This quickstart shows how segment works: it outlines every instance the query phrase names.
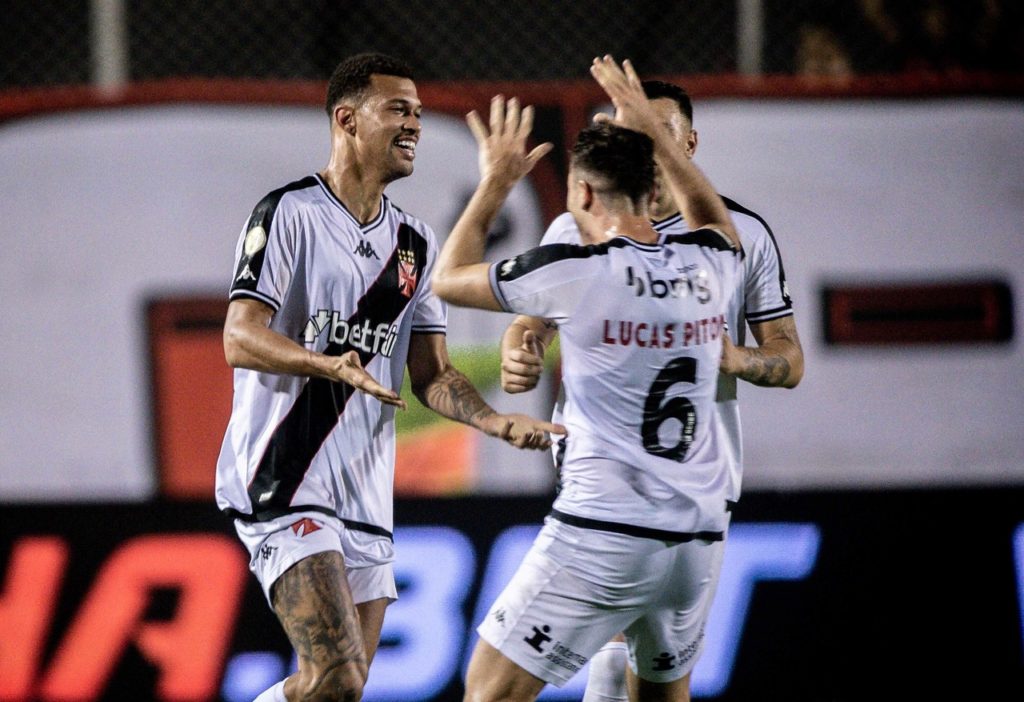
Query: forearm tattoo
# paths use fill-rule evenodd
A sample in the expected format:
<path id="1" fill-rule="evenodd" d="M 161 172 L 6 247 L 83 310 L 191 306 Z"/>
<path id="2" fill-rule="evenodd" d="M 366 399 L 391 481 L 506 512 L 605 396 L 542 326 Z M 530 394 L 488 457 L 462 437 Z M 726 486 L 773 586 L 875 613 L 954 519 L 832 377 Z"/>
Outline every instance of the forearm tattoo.
<path id="1" fill-rule="evenodd" d="M 420 398 L 426 406 L 444 416 L 454 420 L 473 425 L 485 418 L 496 413 L 486 403 L 475 388 L 463 374 L 453 367 L 449 366 L 426 386 Z"/>
<path id="2" fill-rule="evenodd" d="M 275 612 L 299 658 L 322 678 L 331 669 L 354 662 L 365 668 L 367 663 L 358 616 L 348 587 L 341 555 L 335 552 L 324 552 L 302 559 L 277 580 L 273 589 L 273 604 Z"/>
<path id="3" fill-rule="evenodd" d="M 790 363 L 785 357 L 772 353 L 767 353 L 758 347 L 757 349 L 747 349 L 743 366 L 737 377 L 760 386 L 777 386 L 782 384 L 788 377 L 791 371 Z"/>
<path id="4" fill-rule="evenodd" d="M 773 336 L 758 348 L 746 348 L 742 370 L 737 375 L 741 378 L 756 385 L 774 387 L 784 385 L 789 378 L 792 371 L 790 356 L 799 362 L 802 352 L 795 324 L 791 318 L 778 319 Z"/>

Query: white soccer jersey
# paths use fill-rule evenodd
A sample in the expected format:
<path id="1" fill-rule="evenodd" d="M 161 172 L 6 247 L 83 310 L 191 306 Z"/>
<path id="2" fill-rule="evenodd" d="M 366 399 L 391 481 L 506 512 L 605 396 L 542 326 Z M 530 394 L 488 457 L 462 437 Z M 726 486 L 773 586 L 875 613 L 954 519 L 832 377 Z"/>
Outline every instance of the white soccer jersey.
<path id="1" fill-rule="evenodd" d="M 447 307 L 431 292 L 428 282 L 438 251 L 431 228 L 382 199 L 379 216 L 361 225 L 317 174 L 270 193 L 254 209 L 239 240 L 230 298 L 260 300 L 275 311 L 269 328 L 314 351 L 336 356 L 355 349 L 365 369 L 385 387 L 400 390 L 411 333 L 444 333 Z M 235 369 L 233 409 L 217 466 L 216 496 L 219 507 L 237 518 L 259 521 L 297 511 L 315 510 L 339 516 L 351 528 L 390 536 L 393 516 L 394 409 L 346 384 L 320 379 Z"/>
<path id="2" fill-rule="evenodd" d="M 745 254 L 742 281 L 742 294 L 733 296 L 726 316 L 732 340 L 738 345 L 745 345 L 747 323 L 755 324 L 793 315 L 792 304 L 788 291 L 783 265 L 776 241 L 766 222 L 758 215 L 728 198 L 723 197 L 740 237 Z M 729 500 L 735 503 L 740 497 L 743 468 L 743 453 L 739 406 L 737 400 L 737 378 L 730 376 L 720 376 L 717 407 L 734 456 L 731 467 L 731 482 Z M 570 213 L 563 213 L 552 222 L 541 241 L 541 245 L 557 243 L 580 244 L 580 234 Z M 683 218 L 677 214 L 652 224 L 662 236 L 684 234 L 689 231 Z"/>
<path id="3" fill-rule="evenodd" d="M 725 531 L 728 482 L 727 460 L 714 405 L 726 310 L 742 268 L 740 255 L 719 232 L 703 230 L 684 236 L 664 237 L 660 244 L 646 245 L 622 236 L 596 246 L 553 245 L 540 247 L 490 267 L 493 291 L 505 310 L 553 320 L 560 328 L 564 394 L 563 421 L 568 431 L 560 492 L 555 503 L 556 515 L 636 528 L 691 535 Z"/>

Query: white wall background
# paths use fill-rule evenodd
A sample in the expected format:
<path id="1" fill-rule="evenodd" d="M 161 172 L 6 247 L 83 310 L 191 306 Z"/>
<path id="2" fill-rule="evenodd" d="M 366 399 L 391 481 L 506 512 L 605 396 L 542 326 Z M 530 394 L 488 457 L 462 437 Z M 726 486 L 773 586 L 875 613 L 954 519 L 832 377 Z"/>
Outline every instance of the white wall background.
<path id="1" fill-rule="evenodd" d="M 697 104 L 698 160 L 720 191 L 763 215 L 773 227 L 783 253 L 807 360 L 806 380 L 793 392 L 741 387 L 748 461 L 747 488 L 1024 483 L 1024 355 L 1021 350 L 1024 231 L 1024 111 L 1019 103 L 976 100 L 912 101 L 714 101 Z M 223 292 L 230 274 L 235 237 L 252 207 L 264 193 L 322 167 L 327 153 L 327 120 L 316 108 L 214 107 L 140 107 L 75 113 L 16 121 L 0 127 L 0 199 L 4 209 L 0 272 L 0 500 L 67 499 L 143 499 L 153 493 L 143 303 L 149 295 L 170 292 Z M 1017 338 L 1007 346 L 834 350 L 821 343 L 819 286 L 828 280 L 961 278 L 981 274 L 1001 275 L 1015 291 Z M 468 133 L 456 119 L 429 114 L 414 176 L 389 188 L 393 201 L 431 223 L 442 237 L 476 178 L 475 151 Z M 483 457 L 483 489 L 543 489 L 548 483 L 547 458 L 498 449 Z M 544 229 L 531 191 L 519 189 L 511 207 L 515 235 L 495 253 L 504 255 L 532 244 Z M 508 318 L 452 312 L 450 344 L 495 342 Z M 502 408 L 527 409 L 538 400 L 495 398 Z"/>

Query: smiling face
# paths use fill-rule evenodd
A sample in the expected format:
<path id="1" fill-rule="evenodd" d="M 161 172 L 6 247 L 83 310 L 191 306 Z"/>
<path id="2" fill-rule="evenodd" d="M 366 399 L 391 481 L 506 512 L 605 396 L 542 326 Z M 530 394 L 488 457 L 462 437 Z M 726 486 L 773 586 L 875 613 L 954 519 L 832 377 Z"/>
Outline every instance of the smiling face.
<path id="1" fill-rule="evenodd" d="M 422 107 L 413 80 L 402 77 L 374 74 L 354 114 L 354 130 L 360 162 L 364 168 L 380 169 L 381 180 L 385 183 L 411 175 L 421 128 L 420 118 Z"/>

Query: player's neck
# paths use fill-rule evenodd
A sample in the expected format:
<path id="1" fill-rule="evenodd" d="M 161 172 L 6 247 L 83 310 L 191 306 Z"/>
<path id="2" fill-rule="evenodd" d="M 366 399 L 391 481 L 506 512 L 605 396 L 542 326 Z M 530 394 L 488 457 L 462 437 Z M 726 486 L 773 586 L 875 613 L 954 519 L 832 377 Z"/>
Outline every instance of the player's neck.
<path id="1" fill-rule="evenodd" d="M 594 223 L 595 225 L 589 237 L 595 243 L 602 243 L 616 237 L 624 236 L 641 243 L 655 244 L 658 240 L 658 234 L 651 225 L 647 215 L 620 214 L 607 214 L 596 219 Z"/>
<path id="2" fill-rule="evenodd" d="M 328 166 L 319 173 L 333 193 L 359 222 L 364 224 L 373 220 L 379 213 L 383 193 L 386 186 L 377 175 L 366 171 L 357 163 L 349 164 L 343 167 L 332 158 Z"/>

